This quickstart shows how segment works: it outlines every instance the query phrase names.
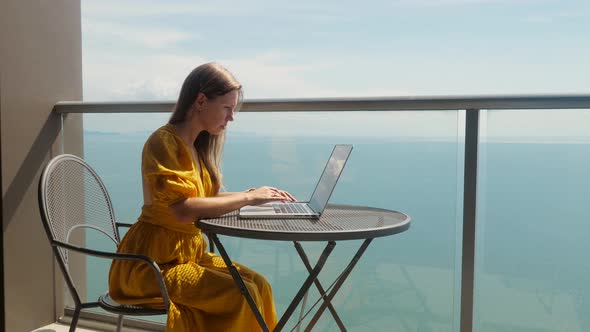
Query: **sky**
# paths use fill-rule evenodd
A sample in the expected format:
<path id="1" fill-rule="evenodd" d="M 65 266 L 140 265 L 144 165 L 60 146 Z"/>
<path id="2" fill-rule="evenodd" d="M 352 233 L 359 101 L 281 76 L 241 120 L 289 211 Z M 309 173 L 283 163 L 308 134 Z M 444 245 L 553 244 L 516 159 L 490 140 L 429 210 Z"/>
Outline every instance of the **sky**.
<path id="1" fill-rule="evenodd" d="M 410 96 L 506 94 L 551 94 L 590 93 L 590 0 L 475 0 L 299 1 L 223 1 L 82 0 L 82 28 L 84 101 L 106 101 L 175 100 L 180 86 L 188 72 L 201 63 L 215 61 L 227 67 L 243 85 L 246 99 L 275 98 Z M 97 130 L 109 122 L 96 119 L 87 124 Z"/>

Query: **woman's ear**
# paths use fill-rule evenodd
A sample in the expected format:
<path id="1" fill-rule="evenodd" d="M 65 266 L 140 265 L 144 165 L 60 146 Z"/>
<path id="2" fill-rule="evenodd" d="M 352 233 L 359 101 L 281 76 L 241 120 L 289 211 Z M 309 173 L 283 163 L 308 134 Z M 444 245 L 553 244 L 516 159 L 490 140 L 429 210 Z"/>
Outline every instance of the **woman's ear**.
<path id="1" fill-rule="evenodd" d="M 200 107 L 202 107 L 202 106 L 207 99 L 207 98 L 204 93 L 200 92 L 199 92 L 196 99 L 195 104 Z"/>
<path id="2" fill-rule="evenodd" d="M 207 100 L 207 98 L 203 93 L 199 93 L 197 96 L 196 100 L 193 103 L 191 109 L 191 111 L 198 113 L 203 109 L 205 101 Z"/>

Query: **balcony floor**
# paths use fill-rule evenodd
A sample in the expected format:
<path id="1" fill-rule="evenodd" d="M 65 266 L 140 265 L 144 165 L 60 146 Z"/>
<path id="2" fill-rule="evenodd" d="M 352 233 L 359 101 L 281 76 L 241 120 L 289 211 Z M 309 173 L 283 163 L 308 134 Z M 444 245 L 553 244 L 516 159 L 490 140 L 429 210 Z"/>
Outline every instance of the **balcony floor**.
<path id="1" fill-rule="evenodd" d="M 103 322 L 91 321 L 86 320 L 86 321 L 81 320 L 76 328 L 76 332 L 94 332 L 115 331 L 117 326 L 111 324 L 107 324 Z M 43 327 L 41 327 L 30 332 L 69 332 L 69 325 L 62 323 L 56 322 Z M 164 326 L 156 327 L 156 329 L 152 328 L 147 328 L 131 327 L 127 325 L 124 325 L 122 331 L 125 332 L 135 332 L 158 331 L 164 331 L 165 327 Z M 90 321 L 92 328 L 86 327 L 79 327 L 85 322 L 88 327 Z"/>
<path id="2" fill-rule="evenodd" d="M 70 326 L 57 323 L 53 323 L 53 324 L 48 325 L 32 331 L 33 332 L 67 332 L 69 331 L 69 327 Z M 93 330 L 77 327 L 75 332 L 97 332 L 97 330 Z"/>

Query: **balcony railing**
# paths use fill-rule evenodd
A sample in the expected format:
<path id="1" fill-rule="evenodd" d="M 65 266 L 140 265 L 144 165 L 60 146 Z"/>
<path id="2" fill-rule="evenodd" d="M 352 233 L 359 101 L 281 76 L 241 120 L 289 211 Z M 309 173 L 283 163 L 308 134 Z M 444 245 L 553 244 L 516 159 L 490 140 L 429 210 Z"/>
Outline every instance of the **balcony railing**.
<path id="1" fill-rule="evenodd" d="M 484 200 L 478 196 L 482 189 L 477 187 L 483 182 L 490 183 L 490 171 L 497 166 L 490 164 L 483 165 L 486 172 L 482 180 L 482 148 L 485 163 L 495 151 L 492 147 L 482 145 L 496 134 L 503 140 L 515 140 L 513 133 L 522 133 L 527 126 L 551 129 L 553 119 L 562 117 L 572 119 L 572 132 L 590 113 L 590 95 L 523 95 L 519 96 L 477 96 L 431 97 L 302 99 L 260 100 L 246 100 L 240 112 L 255 113 L 268 112 L 268 116 L 278 116 L 293 112 L 301 112 L 311 118 L 318 112 L 332 115 L 341 112 L 357 112 L 366 116 L 366 122 L 357 122 L 358 126 L 369 128 L 374 124 L 370 114 L 396 112 L 440 112 L 456 112 L 457 126 L 456 137 L 457 151 L 462 154 L 458 162 L 457 179 L 458 215 L 463 215 L 457 235 L 461 235 L 460 248 L 460 303 L 458 322 L 452 324 L 462 332 L 474 331 L 474 296 L 476 288 L 476 257 L 483 257 L 477 251 L 476 239 L 485 237 L 476 233 L 479 219 L 492 216 L 487 206 L 486 212 L 480 205 Z M 84 113 L 167 113 L 173 108 L 173 102 L 59 102 L 53 110 L 59 114 Z M 533 135 L 535 139 L 541 137 L 545 143 L 561 143 L 577 133 L 565 133 L 557 135 L 544 131 Z M 494 113 L 522 118 L 522 111 L 532 112 L 530 118 L 518 122 L 518 128 L 508 128 L 517 125 L 496 120 Z M 576 295 L 578 300 L 590 302 L 590 288 Z M 589 182 L 590 174 L 580 173 L 581 181 Z M 333 117 L 330 125 L 339 127 L 339 117 Z M 543 200 L 526 206 L 543 208 Z M 580 318 L 578 325 L 590 324 L 587 318 Z M 415 250 L 419 250 L 425 243 L 415 243 Z M 406 212 L 403 205 L 392 207 Z M 550 110 L 551 116 L 547 118 L 543 110 Z M 585 115 L 576 117 L 571 117 L 572 112 Z M 403 171 L 403 165 L 398 165 L 397 172 Z M 306 128 L 302 128 L 298 131 L 304 136 Z M 430 123 L 423 123 L 424 126 L 437 126 Z M 560 217 L 554 216 L 554 221 L 558 222 Z M 414 139 L 421 138 L 415 135 L 409 135 Z M 417 133 L 424 132 L 424 128 L 420 128 Z M 584 146 L 590 143 L 583 139 Z M 414 217 L 414 223 L 421 222 Z M 590 120 L 584 127 L 589 128 Z M 487 192 L 483 198 L 491 196 Z M 585 304 L 575 304 L 587 308 Z M 482 305 L 479 311 L 486 310 Z M 545 302 L 556 300 L 548 298 Z M 504 137 L 500 132 L 509 134 Z M 413 328 L 406 326 L 406 331 Z M 505 232 L 511 231 L 508 227 Z"/>

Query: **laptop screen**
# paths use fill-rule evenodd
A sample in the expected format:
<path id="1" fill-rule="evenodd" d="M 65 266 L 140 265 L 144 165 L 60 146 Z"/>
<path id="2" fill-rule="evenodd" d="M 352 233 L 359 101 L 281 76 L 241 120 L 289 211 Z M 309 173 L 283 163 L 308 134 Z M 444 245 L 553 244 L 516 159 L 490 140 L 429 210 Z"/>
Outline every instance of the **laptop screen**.
<path id="1" fill-rule="evenodd" d="M 332 193 L 340 175 L 350 154 L 352 149 L 352 145 L 336 145 L 324 170 L 310 200 L 309 205 L 315 212 L 322 213 Z"/>

